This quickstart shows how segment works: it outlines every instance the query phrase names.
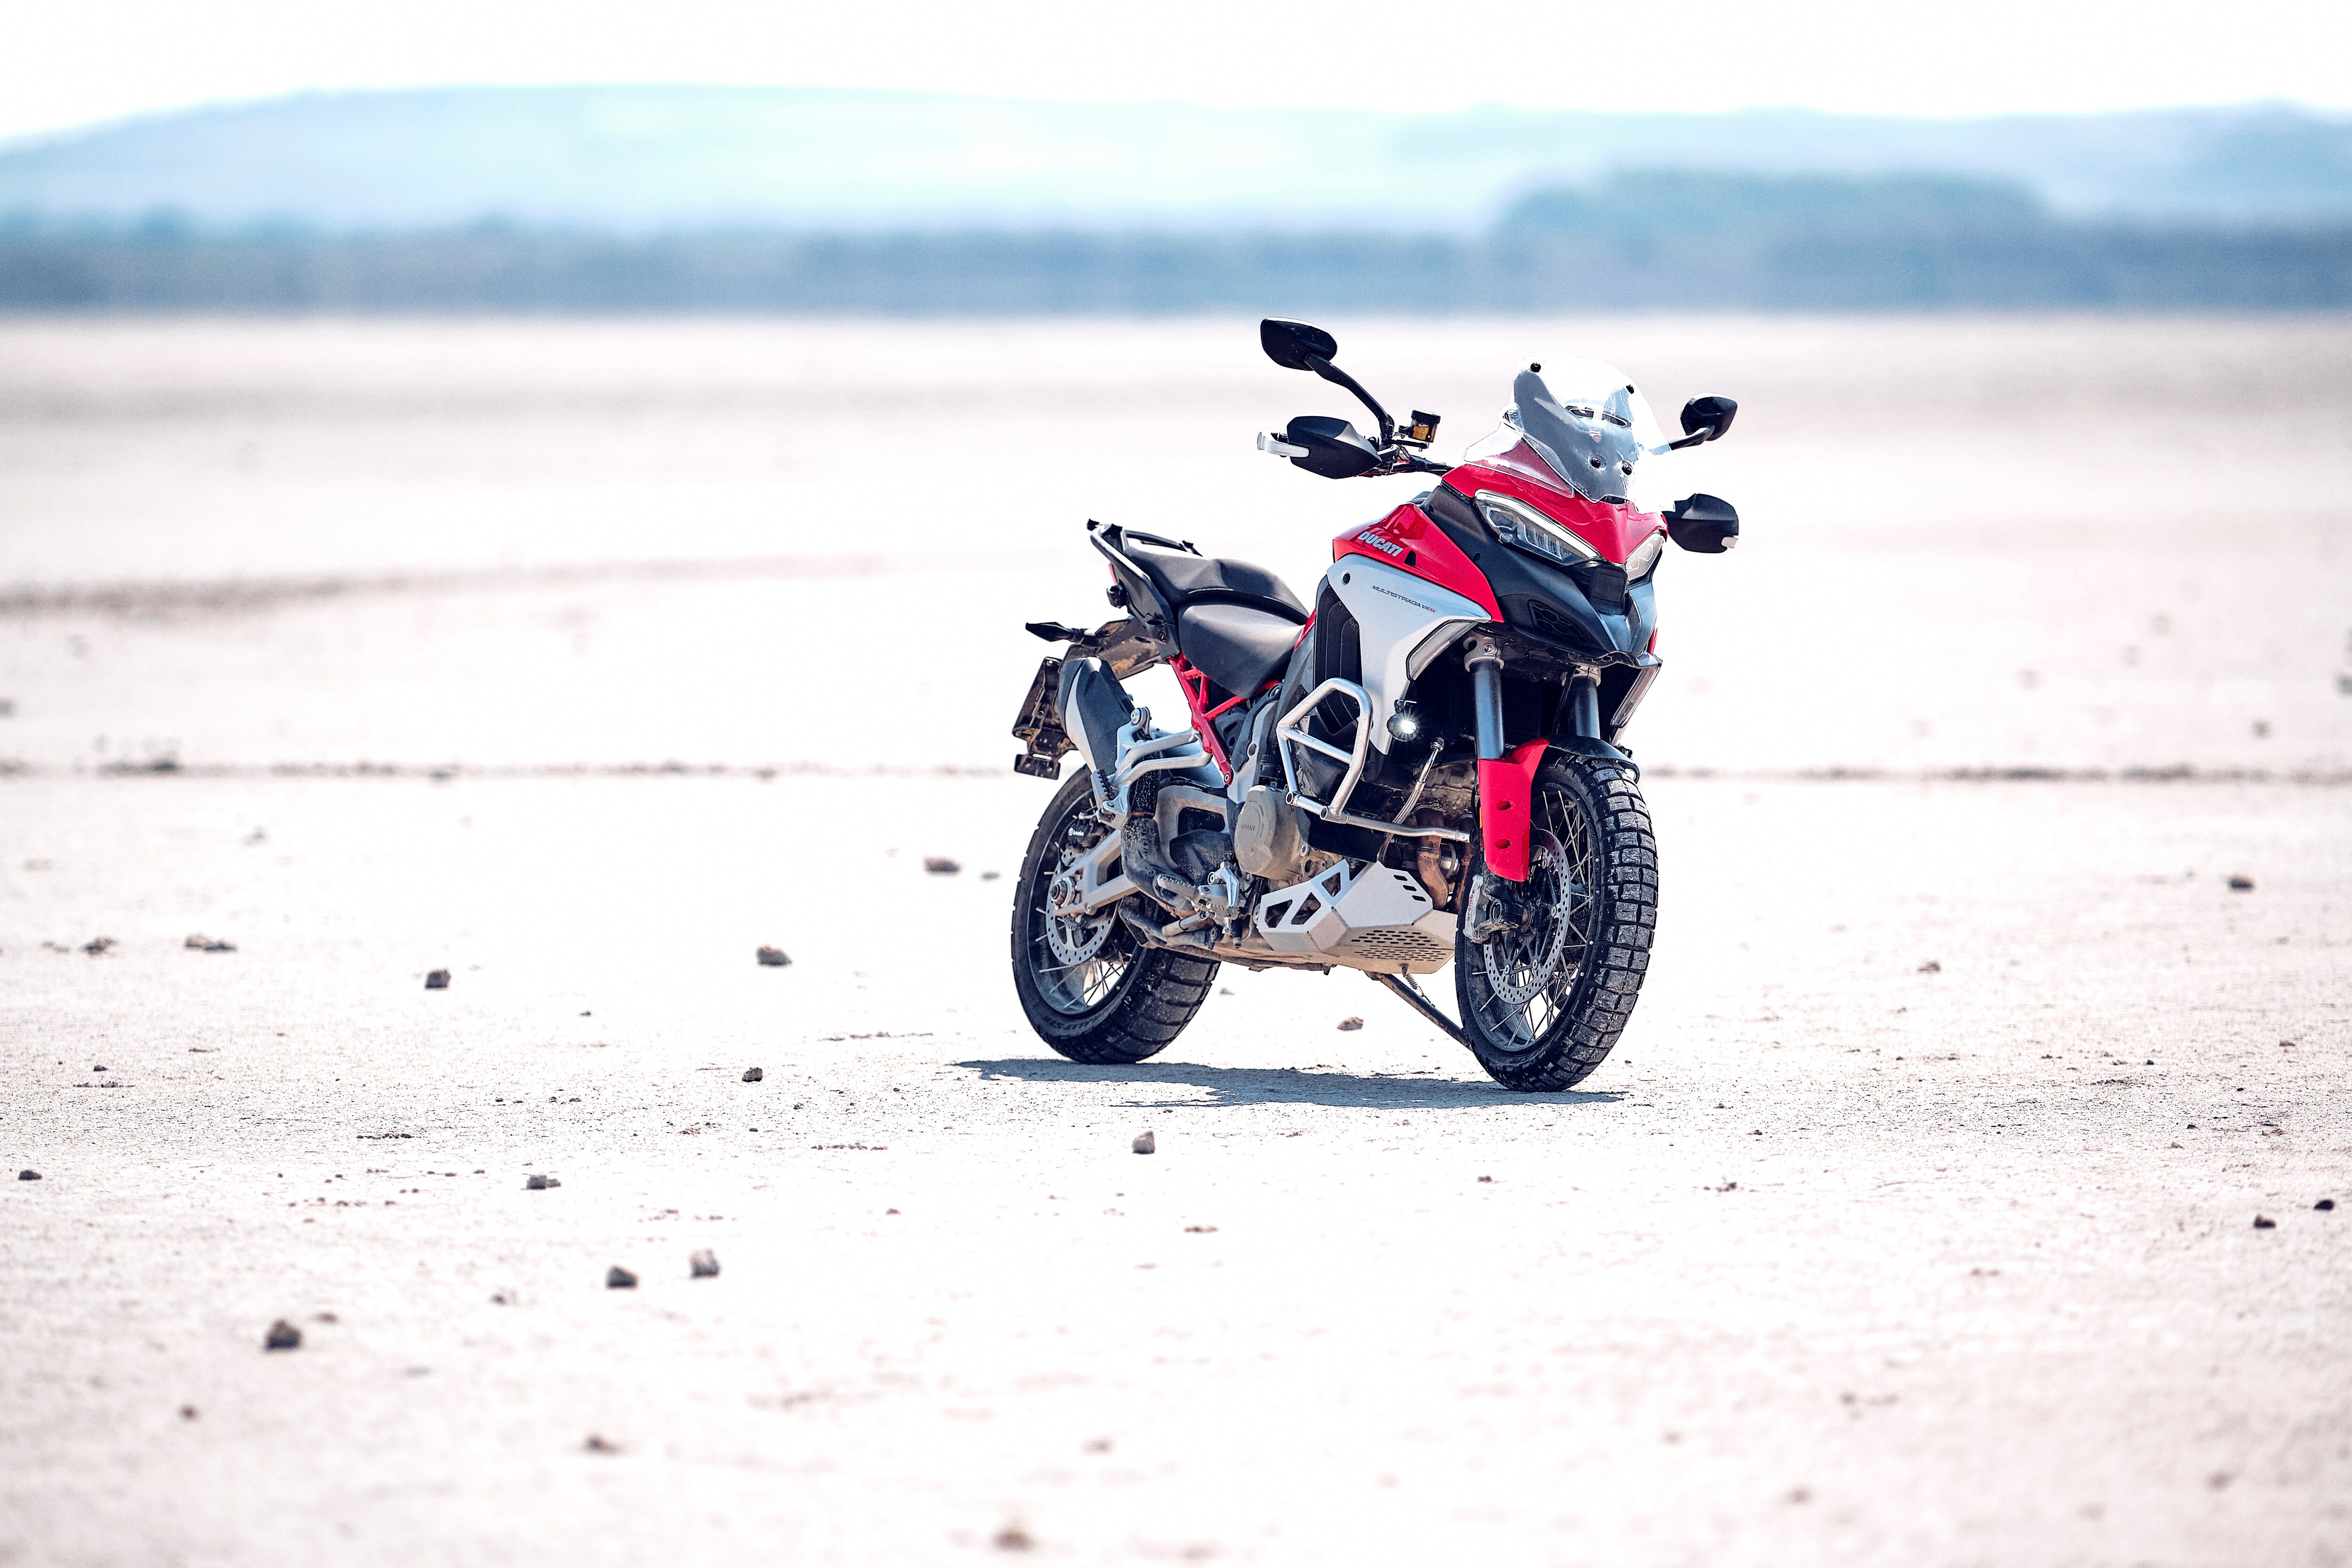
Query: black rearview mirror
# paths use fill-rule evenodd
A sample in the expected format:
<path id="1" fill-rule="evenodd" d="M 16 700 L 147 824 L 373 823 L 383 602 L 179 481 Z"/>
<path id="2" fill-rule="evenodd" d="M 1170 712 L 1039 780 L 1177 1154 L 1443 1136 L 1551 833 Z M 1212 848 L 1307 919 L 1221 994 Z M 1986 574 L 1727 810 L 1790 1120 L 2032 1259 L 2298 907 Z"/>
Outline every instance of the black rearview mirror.
<path id="1" fill-rule="evenodd" d="M 1675 443 L 1676 447 L 1720 438 L 1730 428 L 1738 408 L 1736 401 L 1727 396 L 1709 395 L 1690 399 L 1681 411 L 1680 423 L 1685 434 L 1685 441 Z"/>
<path id="2" fill-rule="evenodd" d="M 1261 345 L 1269 358 L 1283 368 L 1299 371 L 1311 371 L 1310 357 L 1330 363 L 1337 354 L 1337 340 L 1328 332 L 1305 322 L 1268 318 L 1260 322 Z"/>
<path id="3" fill-rule="evenodd" d="M 1290 459 L 1296 466 L 1323 477 L 1339 479 L 1361 476 L 1380 468 L 1381 460 L 1375 449 L 1349 422 L 1331 416 L 1297 416 L 1289 421 L 1283 439 L 1289 447 L 1304 449 Z"/>

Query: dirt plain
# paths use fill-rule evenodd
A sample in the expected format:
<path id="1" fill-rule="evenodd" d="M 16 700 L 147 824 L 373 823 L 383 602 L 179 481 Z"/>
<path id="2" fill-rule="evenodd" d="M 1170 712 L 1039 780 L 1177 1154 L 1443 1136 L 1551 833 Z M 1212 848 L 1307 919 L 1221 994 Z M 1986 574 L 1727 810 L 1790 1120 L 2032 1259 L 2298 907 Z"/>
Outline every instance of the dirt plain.
<path id="1" fill-rule="evenodd" d="M 1601 353 L 1654 378 L 1655 401 L 1730 391 L 1742 423 L 1677 483 L 1735 499 L 1750 537 L 1732 557 L 1669 561 L 1663 680 L 1635 733 L 1664 858 L 1659 955 L 1626 1043 L 1576 1094 L 1517 1098 L 1362 980 L 1238 973 L 1162 1058 L 1113 1071 L 1054 1059 L 1023 1028 L 1003 967 L 1010 879 L 1046 787 L 1007 773 L 1009 712 L 1039 651 L 1016 625 L 1099 603 L 1076 519 L 1113 515 L 1311 578 L 1328 536 L 1407 494 L 1312 481 L 1247 449 L 1254 428 L 1340 405 L 1255 358 L 1246 323 L 105 322 L 0 325 L 0 1562 L 38 1563 L 566 1561 L 2341 1563 L 2352 1560 L 2352 1120 L 2338 1087 L 2352 1037 L 2352 326 L 2339 321 L 1673 320 L 1337 323 L 1359 374 L 1479 436 L 1525 344 Z"/>

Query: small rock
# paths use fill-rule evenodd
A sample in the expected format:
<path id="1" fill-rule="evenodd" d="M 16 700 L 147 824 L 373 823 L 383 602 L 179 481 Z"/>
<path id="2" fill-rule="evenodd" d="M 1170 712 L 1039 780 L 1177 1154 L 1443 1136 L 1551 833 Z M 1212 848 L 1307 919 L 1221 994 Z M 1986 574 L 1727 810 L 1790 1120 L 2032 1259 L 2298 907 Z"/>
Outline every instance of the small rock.
<path id="1" fill-rule="evenodd" d="M 596 1434 L 592 1434 L 587 1436 L 583 1445 L 586 1451 L 603 1454 L 615 1454 L 621 1451 L 618 1447 Z"/>
<path id="2" fill-rule="evenodd" d="M 942 857 L 925 857 L 924 867 L 927 873 L 933 875 L 949 876 L 958 874 L 961 868 L 960 863 L 952 858 Z"/>
<path id="3" fill-rule="evenodd" d="M 608 1271 L 605 1283 L 608 1289 L 635 1289 L 639 1279 L 635 1274 L 618 1266 L 613 1266 Z"/>
<path id="4" fill-rule="evenodd" d="M 994 870 L 982 872 L 980 879 L 985 882 L 1000 879 L 1002 873 Z"/>
<path id="5" fill-rule="evenodd" d="M 551 1177 L 541 1173 L 532 1173 L 526 1178 L 526 1190 L 534 1191 L 545 1190 L 551 1185 Z"/>
<path id="6" fill-rule="evenodd" d="M 199 1415 L 198 1408 L 191 1405 L 183 1405 L 179 1410 L 179 1415 L 184 1420 L 192 1421 L 197 1419 Z"/>
<path id="7" fill-rule="evenodd" d="M 83 945 L 81 951 L 92 956 L 103 954 L 117 944 L 114 939 L 104 936 L 98 936 Z"/>
<path id="8" fill-rule="evenodd" d="M 757 951 L 757 962 L 760 966 L 781 967 L 789 965 L 792 962 L 789 956 L 780 949 L 770 946 L 761 946 Z"/>
<path id="9" fill-rule="evenodd" d="M 2275 1222 L 2268 1217 L 2257 1215 L 2253 1221 L 2253 1228 L 2258 1229 L 2276 1228 Z"/>
<path id="10" fill-rule="evenodd" d="M 1340 1021 L 1336 1027 L 1341 1032 L 1349 1032 L 1360 1030 L 1364 1026 L 1364 1020 L 1360 1016 L 1350 1016 Z"/>
<path id="11" fill-rule="evenodd" d="M 445 969 L 436 969 L 427 973 L 424 987 L 429 990 L 448 988 L 451 977 L 449 970 Z"/>
<path id="12" fill-rule="evenodd" d="M 2252 878 L 2242 874 L 2230 876 L 2227 886 L 2233 891 L 2254 891 L 2255 884 Z"/>
<path id="13" fill-rule="evenodd" d="M 2325 1212 L 2332 1211 L 2336 1206 L 2335 1201 L 2331 1198 L 2323 1198 L 2314 1205 L 2315 1211 Z"/>
<path id="14" fill-rule="evenodd" d="M 695 1279 L 714 1278 L 719 1275 L 719 1266 L 713 1251 L 709 1249 L 700 1249 L 692 1253 L 689 1259 L 690 1277 Z"/>
<path id="15" fill-rule="evenodd" d="M 1492 1184 L 1495 1179 L 1490 1175 L 1481 1175 L 1475 1179 L 1479 1184 Z"/>
<path id="16" fill-rule="evenodd" d="M 756 1065 L 746 1069 L 741 1078 L 741 1081 L 748 1083 L 755 1083 L 762 1081 L 764 1077 L 763 1068 Z"/>
<path id="17" fill-rule="evenodd" d="M 993 1544 L 997 1549 L 1011 1552 L 1027 1552 L 1034 1548 L 1034 1540 L 1020 1524 L 1007 1524 L 993 1539 Z"/>
<path id="18" fill-rule="evenodd" d="M 1217 1232 L 1219 1227 L 1214 1226 L 1195 1225 L 1185 1226 L 1186 1234 L 1213 1234 Z"/>
<path id="19" fill-rule="evenodd" d="M 298 1348 L 303 1341 L 300 1330 L 285 1320 L 281 1319 L 273 1322 L 266 1333 L 265 1349 L 271 1352 L 287 1351 Z"/>
<path id="20" fill-rule="evenodd" d="M 22 1181 L 39 1181 L 43 1179 L 42 1173 L 35 1170 L 27 1168 L 19 1170 L 17 1180 Z"/>
<path id="21" fill-rule="evenodd" d="M 185 939 L 184 946 L 189 949 L 215 952 L 236 952 L 236 944 L 200 934 L 192 934 Z"/>
<path id="22" fill-rule="evenodd" d="M 1917 973 L 1941 973 L 1942 966 L 1939 961 L 1931 959 L 1918 965 Z"/>
<path id="23" fill-rule="evenodd" d="M 1150 1131 L 1145 1131 L 1138 1135 L 1132 1142 L 1132 1152 L 1137 1154 L 1152 1154 L 1156 1152 L 1156 1140 L 1154 1132 Z"/>

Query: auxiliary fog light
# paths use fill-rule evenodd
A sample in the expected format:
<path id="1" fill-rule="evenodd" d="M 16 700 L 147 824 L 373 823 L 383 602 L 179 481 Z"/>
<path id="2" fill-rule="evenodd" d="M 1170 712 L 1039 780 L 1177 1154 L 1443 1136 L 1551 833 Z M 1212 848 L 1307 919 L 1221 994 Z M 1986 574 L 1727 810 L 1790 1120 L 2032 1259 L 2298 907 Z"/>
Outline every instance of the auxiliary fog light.
<path id="1" fill-rule="evenodd" d="M 1397 706 L 1387 723 L 1388 731 L 1393 739 L 1401 742 L 1411 742 L 1420 738 L 1423 732 L 1423 720 L 1417 709 L 1410 703 L 1403 703 Z"/>

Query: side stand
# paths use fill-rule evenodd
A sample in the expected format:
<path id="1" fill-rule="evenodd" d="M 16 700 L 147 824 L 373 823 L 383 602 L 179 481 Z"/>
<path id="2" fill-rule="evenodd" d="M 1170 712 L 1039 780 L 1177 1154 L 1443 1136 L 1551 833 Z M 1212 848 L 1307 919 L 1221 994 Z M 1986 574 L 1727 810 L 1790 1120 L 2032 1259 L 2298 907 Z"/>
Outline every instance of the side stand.
<path id="1" fill-rule="evenodd" d="M 1372 973 L 1369 977 L 1394 994 L 1421 1016 L 1466 1048 L 1471 1045 L 1463 1030 L 1442 1013 L 1411 977 L 1384 973 Z"/>

